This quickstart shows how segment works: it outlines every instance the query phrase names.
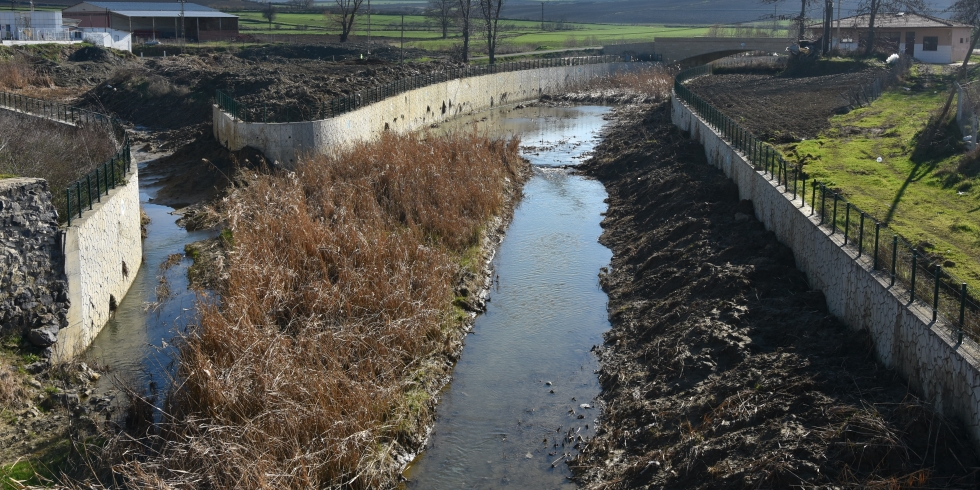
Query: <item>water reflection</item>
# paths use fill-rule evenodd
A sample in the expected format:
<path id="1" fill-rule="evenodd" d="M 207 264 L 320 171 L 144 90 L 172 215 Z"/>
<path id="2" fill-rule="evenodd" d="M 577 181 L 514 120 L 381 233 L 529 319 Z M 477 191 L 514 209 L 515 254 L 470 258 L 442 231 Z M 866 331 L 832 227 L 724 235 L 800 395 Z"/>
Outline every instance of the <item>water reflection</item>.
<path id="1" fill-rule="evenodd" d="M 511 485 L 526 488 L 557 488 L 572 485 L 565 462 L 580 437 L 591 435 L 598 412 L 592 405 L 600 389 L 594 372 L 598 367 L 590 348 L 601 342 L 601 333 L 608 329 L 606 297 L 596 284 L 599 268 L 607 265 L 612 253 L 597 242 L 606 193 L 600 183 L 572 175 L 564 168 L 538 167 L 525 188 L 525 194 L 493 264 L 497 279 L 486 313 L 478 318 L 454 373 L 454 379 L 442 396 L 427 451 L 406 471 L 409 488 L 429 489 L 492 488 Z M 474 124 L 522 136 L 525 155 L 535 164 L 550 166 L 576 164 L 595 144 L 607 107 L 548 108 L 533 107 L 498 113 Z"/>

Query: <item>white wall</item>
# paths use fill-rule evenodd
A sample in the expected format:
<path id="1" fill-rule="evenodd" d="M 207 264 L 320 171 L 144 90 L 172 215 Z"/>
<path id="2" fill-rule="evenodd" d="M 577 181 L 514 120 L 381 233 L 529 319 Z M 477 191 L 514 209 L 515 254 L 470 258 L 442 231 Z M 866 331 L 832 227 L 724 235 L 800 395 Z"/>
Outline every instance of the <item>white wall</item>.
<path id="1" fill-rule="evenodd" d="M 452 80 L 409 91 L 330 119 L 308 122 L 286 123 L 244 123 L 213 106 L 213 129 L 215 138 L 223 145 L 232 150 L 239 150 L 246 146 L 258 149 L 268 158 L 288 167 L 294 165 L 299 155 L 310 152 L 326 152 L 332 147 L 373 139 L 386 130 L 402 132 L 415 130 L 450 118 L 456 115 L 480 111 L 494 106 L 536 99 L 543 94 L 555 94 L 573 85 L 617 72 L 650 65 L 640 63 L 608 63 L 600 64 L 552 67 L 501 73 Z"/>
<path id="2" fill-rule="evenodd" d="M 965 424 L 976 447 L 980 445 L 980 348 L 967 338 L 957 347 L 955 338 L 944 324 L 931 322 L 931 309 L 918 304 L 906 307 L 908 292 L 899 286 L 890 287 L 885 275 L 872 273 L 870 259 L 858 260 L 856 250 L 843 246 L 841 234 L 830 235 L 828 230 L 819 226 L 819 217 L 810 216 L 811 208 L 776 186 L 752 166 L 677 98 L 672 97 L 672 119 L 675 125 L 703 144 L 709 161 L 720 169 L 738 185 L 740 198 L 753 201 L 757 218 L 794 252 L 798 268 L 806 274 L 812 287 L 824 293 L 830 313 L 855 329 L 865 329 L 870 333 L 878 359 L 888 368 L 894 369 L 907 379 L 910 387 L 943 414 L 956 417 Z"/>
<path id="3" fill-rule="evenodd" d="M 82 38 L 85 41 L 97 46 L 105 47 L 132 52 L 131 33 L 114 29 L 96 28 L 83 28 L 79 29 L 82 33 Z"/>
<path id="4" fill-rule="evenodd" d="M 142 261 L 139 190 L 137 167 L 134 163 L 126 184 L 113 190 L 89 211 L 85 211 L 81 219 L 75 218 L 66 230 L 65 245 L 65 271 L 68 278 L 68 295 L 71 303 L 68 314 L 68 327 L 59 331 L 58 340 L 53 349 L 53 355 L 56 360 L 68 359 L 82 352 L 100 332 L 110 317 L 110 305 L 111 297 L 118 304 L 128 292 Z"/>

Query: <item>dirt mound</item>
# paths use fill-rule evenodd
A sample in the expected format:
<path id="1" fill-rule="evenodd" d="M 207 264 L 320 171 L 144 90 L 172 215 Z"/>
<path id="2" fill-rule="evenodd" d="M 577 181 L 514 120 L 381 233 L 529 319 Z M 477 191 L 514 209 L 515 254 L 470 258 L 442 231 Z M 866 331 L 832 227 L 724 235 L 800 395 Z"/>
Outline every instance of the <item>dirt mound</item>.
<path id="1" fill-rule="evenodd" d="M 914 396 L 898 376 L 875 362 L 866 333 L 853 331 L 828 314 L 822 293 L 811 290 L 803 273 L 796 269 L 793 254 L 755 219 L 751 201 L 739 201 L 736 185 L 705 161 L 702 146 L 686 139 L 670 124 L 669 107 L 664 103 L 651 110 L 625 112 L 583 169 L 603 181 L 610 195 L 601 241 L 614 251 L 611 270 L 599 278 L 608 295 L 612 325 L 600 354 L 603 412 L 598 431 L 571 465 L 588 488 L 764 488 L 870 486 L 894 488 L 909 486 L 977 488 L 977 459 L 960 424 L 942 418 Z"/>
<path id="2" fill-rule="evenodd" d="M 844 97 L 855 88 L 872 82 L 885 69 L 878 67 L 867 67 L 863 69 L 826 75 L 782 77 L 778 76 L 734 73 L 702 77 L 688 83 L 689 87 L 764 141 L 787 143 L 815 137 L 823 130 L 829 128 L 829 116 L 846 110 L 850 102 Z"/>
<path id="3" fill-rule="evenodd" d="M 94 46 L 86 46 L 72 52 L 67 58 L 68 61 L 75 62 L 85 62 L 83 61 L 114 64 L 120 64 L 122 59 L 118 56 L 105 49 Z"/>
<path id="4" fill-rule="evenodd" d="M 154 185 L 160 186 L 152 202 L 178 209 L 213 199 L 232 184 L 238 167 L 255 168 L 264 165 L 265 159 L 261 153 L 249 147 L 237 152 L 233 152 L 223 147 L 209 134 L 202 134 L 199 138 L 181 147 L 171 155 L 148 163 L 145 169 L 145 174 L 154 180 Z"/>

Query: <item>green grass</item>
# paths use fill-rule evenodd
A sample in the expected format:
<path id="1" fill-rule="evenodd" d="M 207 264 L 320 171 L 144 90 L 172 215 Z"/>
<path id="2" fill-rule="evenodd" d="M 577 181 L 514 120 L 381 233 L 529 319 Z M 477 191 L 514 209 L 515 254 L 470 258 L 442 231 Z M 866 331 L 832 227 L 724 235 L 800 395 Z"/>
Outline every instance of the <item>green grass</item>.
<path id="1" fill-rule="evenodd" d="M 708 27 L 681 27 L 675 26 L 563 23 L 563 30 L 542 30 L 539 21 L 519 20 L 501 20 L 501 45 L 523 46 L 541 50 L 556 49 L 573 45 L 652 41 L 657 37 L 701 36 L 707 33 Z M 339 30 L 321 14 L 309 13 L 279 13 L 271 25 L 256 11 L 242 11 L 233 13 L 240 16 L 240 28 L 243 33 L 264 34 L 321 34 L 338 36 Z M 458 32 L 450 32 L 449 39 L 442 39 L 440 30 L 423 16 L 406 16 L 404 18 L 406 29 L 404 34 L 407 46 L 423 49 L 445 49 L 462 41 Z M 397 42 L 401 37 L 401 16 L 380 14 L 371 16 L 371 37 Z M 353 35 L 360 38 L 368 37 L 367 19 L 361 15 L 357 21 Z M 482 42 L 474 37 L 471 42 L 475 48 L 482 47 Z M 554 22 L 547 22 L 545 26 L 553 26 Z"/>
<path id="2" fill-rule="evenodd" d="M 790 160 L 803 161 L 809 176 L 831 184 L 850 201 L 884 222 L 914 244 L 928 242 L 927 252 L 941 255 L 956 264 L 947 270 L 974 287 L 980 287 L 980 184 L 977 170 L 961 164 L 963 153 L 959 132 L 953 120 L 944 126 L 946 146 L 941 150 L 917 151 L 918 137 L 932 115 L 940 110 L 948 93 L 950 79 L 918 72 L 922 68 L 916 67 L 904 83 L 890 90 L 870 106 L 831 118 L 832 127 L 816 139 L 787 145 L 781 148 Z"/>
<path id="3" fill-rule="evenodd" d="M 34 486 L 49 487 L 54 486 L 56 479 L 71 463 L 72 445 L 67 439 L 59 439 L 49 442 L 28 458 L 9 465 L 0 466 L 0 490 L 9 490 L 20 489 L 26 486 Z"/>

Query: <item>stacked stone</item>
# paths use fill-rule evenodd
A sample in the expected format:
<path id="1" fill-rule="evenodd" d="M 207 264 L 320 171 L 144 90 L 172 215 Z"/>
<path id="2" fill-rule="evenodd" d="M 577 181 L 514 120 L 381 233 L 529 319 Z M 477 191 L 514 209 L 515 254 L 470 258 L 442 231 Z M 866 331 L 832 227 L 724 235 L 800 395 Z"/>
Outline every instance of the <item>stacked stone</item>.
<path id="1" fill-rule="evenodd" d="M 67 279 L 61 247 L 61 235 L 47 182 L 42 179 L 26 178 L 0 179 L 0 335 L 25 335 L 35 345 L 47 347 L 55 343 L 60 329 L 67 327 L 67 316 L 69 304 Z"/>

